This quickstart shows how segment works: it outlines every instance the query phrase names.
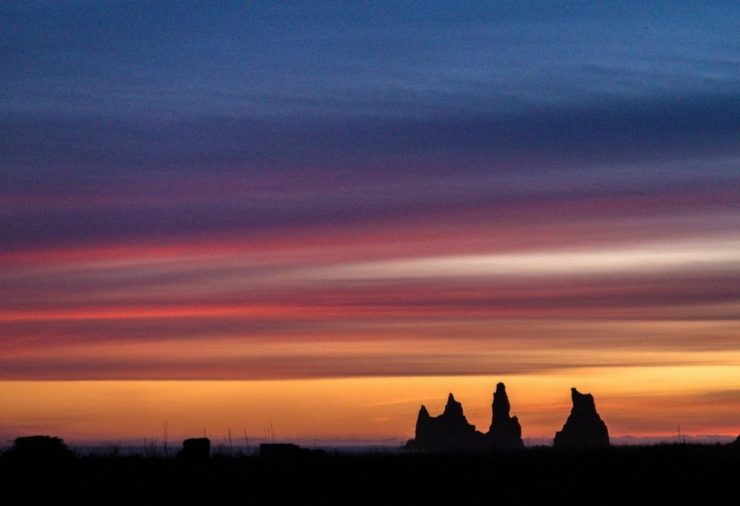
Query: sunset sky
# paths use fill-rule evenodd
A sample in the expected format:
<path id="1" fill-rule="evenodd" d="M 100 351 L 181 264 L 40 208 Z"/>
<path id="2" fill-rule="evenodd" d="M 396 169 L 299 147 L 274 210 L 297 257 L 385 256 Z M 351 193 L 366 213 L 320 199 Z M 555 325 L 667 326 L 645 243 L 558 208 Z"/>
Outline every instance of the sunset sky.
<path id="1" fill-rule="evenodd" d="M 76 442 L 161 438 L 165 420 L 172 439 L 206 433 L 218 439 L 229 429 L 258 443 L 271 423 L 278 438 L 301 440 L 401 441 L 413 436 L 415 417 L 422 402 L 436 415 L 453 391 L 477 429 L 487 431 L 495 382 L 504 381 L 525 439 L 552 438 L 569 413 L 571 385 L 592 394 L 613 436 L 700 435 L 740 435 L 740 2 L 576 2 L 190 2 L 8 1 L 0 8 L 0 439 L 47 432 Z"/>

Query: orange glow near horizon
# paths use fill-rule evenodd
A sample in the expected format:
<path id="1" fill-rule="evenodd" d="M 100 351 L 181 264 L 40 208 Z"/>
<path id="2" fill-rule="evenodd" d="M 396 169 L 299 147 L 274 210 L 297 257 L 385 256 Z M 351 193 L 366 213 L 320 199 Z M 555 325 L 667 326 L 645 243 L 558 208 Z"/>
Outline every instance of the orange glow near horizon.
<path id="1" fill-rule="evenodd" d="M 526 439 L 549 440 L 570 412 L 569 387 L 593 393 L 613 436 L 668 436 L 680 429 L 687 435 L 730 435 L 740 432 L 740 362 L 736 247 L 740 242 L 736 234 L 696 243 L 672 240 L 631 244 L 530 249 L 472 241 L 437 250 L 428 243 L 384 248 L 379 233 L 353 235 L 344 248 L 332 247 L 333 235 L 306 243 L 261 242 L 252 251 L 241 242 L 216 241 L 213 246 L 125 247 L 61 253 L 59 257 L 0 255 L 10 268 L 0 272 L 4 304 L 0 308 L 0 435 L 7 440 L 23 434 L 53 433 L 74 441 L 158 439 L 165 419 L 172 439 L 208 433 L 218 440 L 227 430 L 259 440 L 270 423 L 279 438 L 302 440 L 402 441 L 411 437 L 420 403 L 439 414 L 449 391 L 463 402 L 469 421 L 485 433 L 490 423 L 490 401 L 496 381 L 504 380 Z M 379 254 L 361 252 L 365 240 Z"/>
<path id="2" fill-rule="evenodd" d="M 521 420 L 524 438 L 534 443 L 551 438 L 562 425 L 570 410 L 569 387 L 595 394 L 597 406 L 613 437 L 632 435 L 645 436 L 672 436 L 679 425 L 685 435 L 728 435 L 737 432 L 737 414 L 740 410 L 740 397 L 736 388 L 740 370 L 740 361 L 732 366 L 700 366 L 605 368 L 555 371 L 539 375 L 514 375 L 504 378 L 475 376 L 352 378 L 313 380 L 243 381 L 122 381 L 0 382 L 0 404 L 4 406 L 0 419 L 4 439 L 32 433 L 52 433 L 77 442 L 162 439 L 162 423 L 167 420 L 169 436 L 173 440 L 206 433 L 219 445 L 230 428 L 240 445 L 245 430 L 253 445 L 262 441 L 265 427 L 272 426 L 278 440 L 324 440 L 399 443 L 412 436 L 418 407 L 424 403 L 432 414 L 440 414 L 449 391 L 462 402 L 469 421 L 485 433 L 490 422 L 490 400 L 496 381 L 505 380 L 513 412 Z"/>

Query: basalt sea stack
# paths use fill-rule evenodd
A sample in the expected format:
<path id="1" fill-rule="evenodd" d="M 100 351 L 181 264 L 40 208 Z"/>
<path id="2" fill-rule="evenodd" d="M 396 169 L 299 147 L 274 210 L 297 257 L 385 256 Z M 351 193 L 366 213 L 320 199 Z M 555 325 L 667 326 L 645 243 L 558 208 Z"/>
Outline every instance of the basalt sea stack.
<path id="1" fill-rule="evenodd" d="M 601 419 L 596 410 L 593 396 L 589 394 L 582 394 L 572 387 L 571 391 L 572 401 L 572 410 L 562 430 L 556 433 L 553 444 L 557 448 L 596 448 L 609 446 L 609 439 L 607 426 Z"/>
<path id="2" fill-rule="evenodd" d="M 493 397 L 492 410 L 492 421 L 489 430 L 488 437 L 491 444 L 494 448 L 507 450 L 512 449 L 519 449 L 524 447 L 521 435 L 521 427 L 516 416 L 510 417 L 510 403 L 503 383 L 498 383 Z"/>
<path id="3" fill-rule="evenodd" d="M 421 406 L 417 420 L 415 438 L 407 443 L 406 448 L 415 449 L 446 451 L 475 450 L 483 448 L 485 437 L 482 433 L 476 431 L 474 426 L 468 422 L 464 415 L 461 403 L 455 400 L 451 392 L 443 413 L 436 417 L 431 417 L 425 406 Z"/>

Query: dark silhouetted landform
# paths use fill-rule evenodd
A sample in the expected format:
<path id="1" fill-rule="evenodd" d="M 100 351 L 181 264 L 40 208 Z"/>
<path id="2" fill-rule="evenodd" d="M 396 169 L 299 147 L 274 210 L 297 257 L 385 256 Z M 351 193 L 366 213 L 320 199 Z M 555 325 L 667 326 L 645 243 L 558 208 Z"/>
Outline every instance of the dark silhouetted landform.
<path id="1" fill-rule="evenodd" d="M 523 449 L 522 430 L 517 417 L 510 415 L 511 406 L 504 383 L 498 383 L 493 397 L 492 410 L 492 421 L 487 434 L 481 434 L 465 419 L 462 406 L 450 392 L 443 414 L 433 418 L 423 404 L 420 409 L 416 424 L 415 438 L 409 441 L 405 447 L 411 449 L 434 451 L 482 451 L 491 449 L 506 450 Z M 573 407 L 564 427 L 555 437 L 555 444 L 562 448 L 595 448 L 609 446 L 609 438 L 607 428 L 596 411 L 593 396 L 589 394 L 580 394 L 574 387 L 571 391 Z"/>
<path id="2" fill-rule="evenodd" d="M 493 448 L 506 450 L 513 449 L 522 449 L 524 446 L 521 436 L 521 427 L 516 416 L 510 416 L 510 404 L 504 384 L 499 382 L 494 393 L 492 405 L 492 421 L 489 428 L 488 437 Z"/>
<path id="3" fill-rule="evenodd" d="M 210 458 L 196 461 L 153 454 L 124 456 L 119 452 L 69 455 L 63 459 L 42 458 L 38 461 L 16 458 L 16 453 L 31 448 L 23 442 L 0 456 L 0 502 L 3 506 L 68 504 L 77 505 L 243 505 L 247 504 L 306 505 L 367 505 L 390 504 L 413 505 L 494 503 L 498 506 L 544 504 L 588 505 L 663 504 L 740 505 L 740 489 L 737 485 L 737 473 L 740 468 L 740 447 L 734 443 L 720 445 L 670 444 L 647 446 L 612 446 L 604 448 L 566 449 L 535 447 L 513 452 L 387 452 L 343 453 L 305 451 L 294 445 L 267 445 L 254 455 L 224 455 L 214 452 Z"/>
<path id="4" fill-rule="evenodd" d="M 575 388 L 571 388 L 572 410 L 561 431 L 557 432 L 554 439 L 554 447 L 559 448 L 596 448 L 609 446 L 609 437 L 607 427 L 598 414 L 596 410 L 594 398 L 591 394 L 582 394 Z"/>
<path id="5" fill-rule="evenodd" d="M 114 449 L 108 454 L 74 454 L 59 437 L 37 436 L 17 438 L 10 449 L 0 455 L 0 502 L 3 506 L 49 504 L 138 504 L 274 504 L 371 505 L 388 503 L 410 505 L 477 503 L 495 494 L 496 505 L 563 504 L 574 505 L 675 504 L 740 505 L 740 489 L 737 485 L 737 472 L 740 467 L 740 437 L 726 444 L 662 444 L 647 446 L 609 446 L 607 428 L 596 412 L 593 396 L 572 389 L 573 409 L 558 437 L 557 447 L 522 447 L 519 421 L 510 415 L 511 408 L 504 384 L 498 384 L 493 398 L 491 430 L 483 435 L 466 421 L 461 404 L 450 395 L 443 414 L 433 418 L 422 405 L 417 426 L 417 439 L 408 443 L 413 449 L 428 443 L 443 452 L 395 452 L 335 453 L 284 443 L 261 444 L 257 454 L 211 454 L 208 438 L 186 439 L 176 459 L 165 454 L 124 455 Z M 478 451 L 493 448 L 522 448 L 521 451 Z"/>
<path id="6" fill-rule="evenodd" d="M 468 422 L 464 415 L 461 403 L 455 400 L 453 394 L 450 392 L 446 405 L 442 414 L 436 417 L 430 416 L 425 406 L 421 406 L 416 424 L 416 438 L 407 442 L 407 447 L 411 449 L 418 449 L 444 451 L 459 450 L 477 450 L 484 447 L 486 439 L 484 435 L 476 430 L 474 426 Z"/>

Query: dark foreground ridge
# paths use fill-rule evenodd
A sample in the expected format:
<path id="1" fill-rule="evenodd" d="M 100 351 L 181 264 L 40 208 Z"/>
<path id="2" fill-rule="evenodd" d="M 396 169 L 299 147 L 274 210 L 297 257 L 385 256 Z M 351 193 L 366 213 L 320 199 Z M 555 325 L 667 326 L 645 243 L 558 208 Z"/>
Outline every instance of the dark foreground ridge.
<path id="1" fill-rule="evenodd" d="M 342 454 L 306 450 L 292 445 L 269 445 L 254 456 L 224 456 L 216 452 L 206 459 L 188 459 L 159 456 L 123 456 L 119 454 L 79 456 L 67 452 L 62 459 L 36 457 L 22 458 L 29 446 L 24 443 L 0 456 L 0 486 L 3 506 L 60 504 L 85 505 L 240 505 L 263 504 L 290 505 L 361 505 L 400 504 L 406 506 L 444 504 L 548 505 L 701 504 L 713 505 L 740 505 L 740 489 L 737 485 L 737 472 L 740 467 L 740 448 L 735 445 L 689 445 L 685 444 L 581 449 L 529 448 L 514 452 L 431 453 L 421 452 Z"/>

